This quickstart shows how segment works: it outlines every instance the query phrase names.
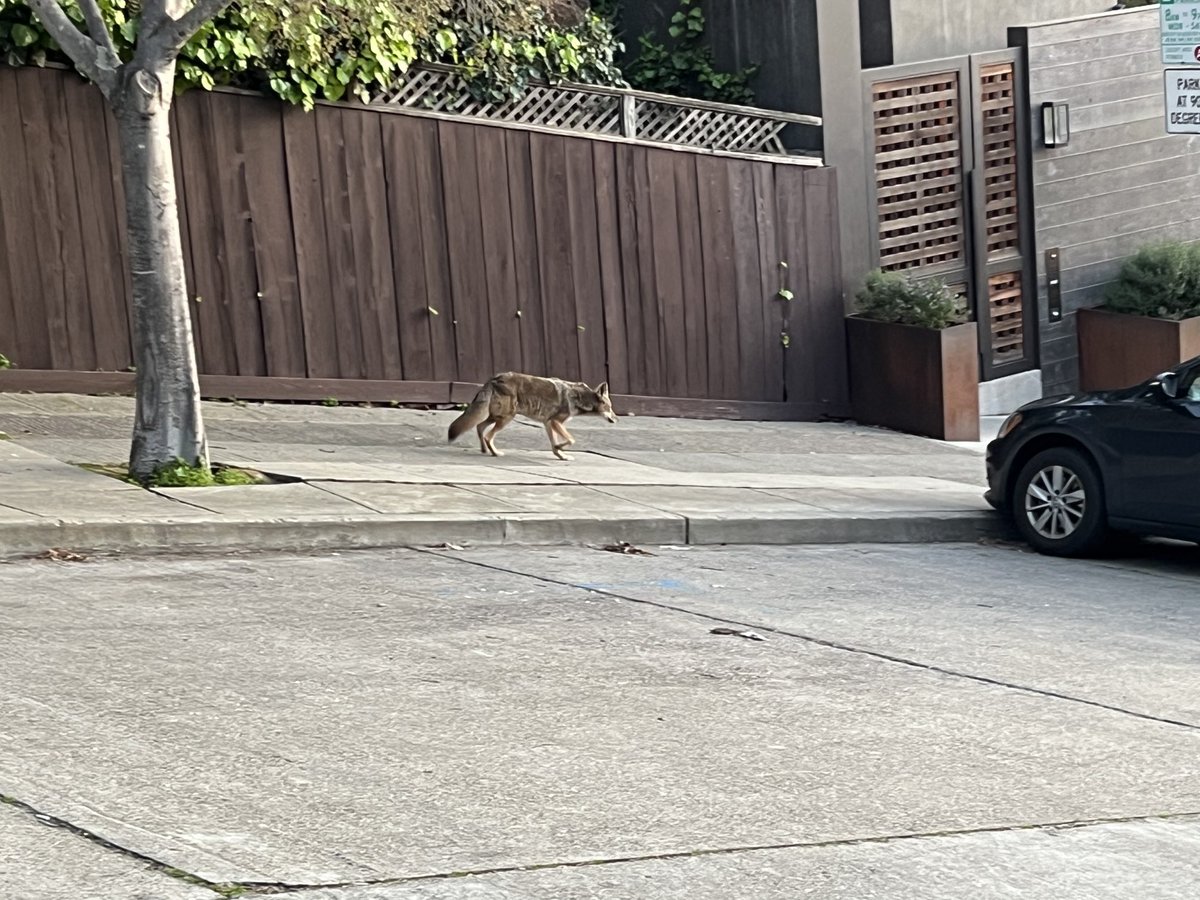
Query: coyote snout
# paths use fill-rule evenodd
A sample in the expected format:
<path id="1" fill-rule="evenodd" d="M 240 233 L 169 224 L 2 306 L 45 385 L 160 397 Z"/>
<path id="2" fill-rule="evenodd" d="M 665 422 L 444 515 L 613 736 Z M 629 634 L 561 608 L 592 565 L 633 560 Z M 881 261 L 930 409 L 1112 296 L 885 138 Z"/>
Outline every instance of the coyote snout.
<path id="1" fill-rule="evenodd" d="M 464 412 L 450 425 L 448 437 L 451 443 L 472 426 L 477 429 L 482 453 L 498 456 L 504 455 L 494 445 L 494 436 L 519 414 L 540 422 L 545 426 L 554 456 L 565 460 L 562 450 L 576 443 L 564 426 L 575 415 L 600 415 L 612 424 L 618 420 L 612 407 L 607 382 L 594 389 L 583 383 L 509 372 L 495 375 L 484 385 Z"/>

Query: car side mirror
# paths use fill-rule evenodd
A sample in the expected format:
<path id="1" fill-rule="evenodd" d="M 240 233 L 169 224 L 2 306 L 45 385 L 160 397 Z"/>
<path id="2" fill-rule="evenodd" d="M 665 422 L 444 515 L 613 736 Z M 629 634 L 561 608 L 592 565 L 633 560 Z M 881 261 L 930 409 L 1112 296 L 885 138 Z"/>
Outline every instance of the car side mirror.
<path id="1" fill-rule="evenodd" d="M 1159 375 L 1155 379 L 1162 393 L 1169 399 L 1178 399 L 1179 393 L 1179 380 L 1177 374 L 1173 372 L 1167 372 Z"/>

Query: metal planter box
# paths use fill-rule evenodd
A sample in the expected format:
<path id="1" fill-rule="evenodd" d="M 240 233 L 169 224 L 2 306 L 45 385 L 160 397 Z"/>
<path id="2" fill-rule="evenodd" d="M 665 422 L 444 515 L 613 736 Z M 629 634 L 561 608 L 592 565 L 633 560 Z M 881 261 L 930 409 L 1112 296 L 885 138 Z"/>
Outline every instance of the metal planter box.
<path id="1" fill-rule="evenodd" d="M 1083 391 L 1114 390 L 1133 386 L 1200 354 L 1200 316 L 1178 321 L 1123 314 L 1099 309 L 1083 308 L 1076 313 L 1079 349 L 1080 387 Z"/>
<path id="2" fill-rule="evenodd" d="M 979 373 L 978 328 L 974 322 L 939 330 L 880 322 L 853 316 L 846 318 L 850 371 L 851 400 L 857 421 L 950 441 L 979 441 Z"/>

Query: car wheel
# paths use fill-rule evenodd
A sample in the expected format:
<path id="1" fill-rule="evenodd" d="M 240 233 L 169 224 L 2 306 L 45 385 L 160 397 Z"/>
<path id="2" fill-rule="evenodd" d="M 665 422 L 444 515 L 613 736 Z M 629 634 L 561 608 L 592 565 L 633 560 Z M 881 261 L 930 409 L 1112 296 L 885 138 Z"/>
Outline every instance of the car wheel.
<path id="1" fill-rule="evenodd" d="M 1033 457 L 1022 469 L 1014 486 L 1012 512 L 1017 529 L 1024 539 L 1039 552 L 1062 556 L 1084 556 L 1099 550 L 1105 543 L 1108 530 L 1102 480 L 1093 462 L 1082 453 L 1069 447 L 1047 449 Z"/>

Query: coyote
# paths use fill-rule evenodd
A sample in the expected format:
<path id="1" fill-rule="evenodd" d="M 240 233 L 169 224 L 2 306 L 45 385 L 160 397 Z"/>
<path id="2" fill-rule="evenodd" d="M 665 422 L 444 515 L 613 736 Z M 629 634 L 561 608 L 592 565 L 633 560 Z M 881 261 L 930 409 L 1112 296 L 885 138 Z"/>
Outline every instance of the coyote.
<path id="1" fill-rule="evenodd" d="M 555 457 L 566 460 L 562 450 L 576 443 L 564 426 L 574 415 L 599 415 L 615 424 L 616 420 L 606 382 L 593 389 L 584 383 L 508 372 L 495 375 L 484 385 L 464 412 L 449 427 L 448 439 L 452 442 L 473 426 L 477 429 L 482 453 L 498 456 L 504 455 L 494 445 L 494 436 L 519 414 L 544 424 Z M 492 430 L 484 434 L 490 424 Z"/>

